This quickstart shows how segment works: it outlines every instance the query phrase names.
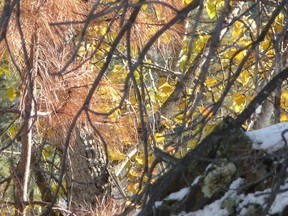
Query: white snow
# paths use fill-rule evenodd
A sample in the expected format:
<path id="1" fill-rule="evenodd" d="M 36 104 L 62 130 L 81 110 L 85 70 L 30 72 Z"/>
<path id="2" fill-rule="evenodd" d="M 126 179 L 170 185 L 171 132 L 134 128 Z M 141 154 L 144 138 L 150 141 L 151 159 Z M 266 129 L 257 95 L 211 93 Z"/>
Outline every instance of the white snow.
<path id="1" fill-rule="evenodd" d="M 244 216 L 246 212 L 244 207 L 251 203 L 258 204 L 261 206 L 264 206 L 268 196 L 270 195 L 271 189 L 266 189 L 266 190 L 254 193 L 254 194 L 243 195 L 243 194 L 238 197 L 244 200 L 242 202 L 239 206 L 241 208 L 242 206 L 243 210 L 240 215 L 242 215 Z M 287 206 L 288 194 L 288 184 L 286 183 L 285 185 L 281 187 L 281 190 L 285 191 L 281 193 L 278 193 L 269 211 L 269 214 L 274 214 L 282 212 L 285 207 Z"/>
<path id="2" fill-rule="evenodd" d="M 160 207 L 163 203 L 163 201 L 156 201 L 154 205 L 155 207 L 156 208 Z"/>
<path id="3" fill-rule="evenodd" d="M 173 200 L 180 201 L 189 193 L 190 189 L 190 187 L 185 187 L 187 188 L 183 188 L 177 192 L 172 193 L 165 198 L 165 200 Z"/>
<path id="4" fill-rule="evenodd" d="M 186 213 L 184 212 L 179 213 L 178 216 L 216 216 L 214 215 L 221 216 L 227 216 L 229 215 L 226 210 L 221 208 L 221 204 L 226 198 L 231 197 L 238 201 L 239 203 L 238 207 L 241 211 L 239 216 L 245 216 L 247 212 L 246 206 L 247 206 L 251 203 L 255 204 L 259 204 L 260 206 L 264 206 L 268 196 L 269 196 L 270 188 L 263 191 L 259 191 L 255 193 L 251 193 L 246 195 L 243 194 L 237 195 L 237 190 L 242 183 L 244 179 L 236 179 L 231 185 L 228 191 L 221 199 L 217 200 L 210 204 L 204 207 L 203 209 L 193 212 Z M 282 212 L 287 205 L 288 195 L 288 183 L 280 188 L 285 192 L 277 194 L 276 198 L 271 207 L 268 214 L 274 214 Z"/>
<path id="5" fill-rule="evenodd" d="M 257 107 L 255 111 L 256 114 L 260 114 L 262 110 L 262 105 L 261 105 Z"/>
<path id="6" fill-rule="evenodd" d="M 259 150 L 264 150 L 270 153 L 279 150 L 279 149 L 284 147 L 285 143 L 282 137 L 282 132 L 287 142 L 288 140 L 288 132 L 283 132 L 288 128 L 288 124 L 286 121 L 285 123 L 281 123 L 275 124 L 271 126 L 257 130 L 245 132 L 245 134 L 249 137 L 253 144 L 253 148 Z"/>
<path id="7" fill-rule="evenodd" d="M 182 188 L 182 189 L 176 192 L 170 194 L 165 198 L 163 199 L 166 200 L 172 200 L 179 201 L 183 200 L 186 195 L 190 192 L 190 187 L 185 187 L 187 188 Z M 163 201 L 156 201 L 154 205 L 155 209 L 156 208 L 160 207 L 163 203 Z M 134 216 L 136 216 L 135 214 Z"/>
<path id="8" fill-rule="evenodd" d="M 177 215 L 180 216 L 221 216 L 228 216 L 229 214 L 226 209 L 222 209 L 221 206 L 222 202 L 228 197 L 233 196 L 231 195 L 236 194 L 236 189 L 242 184 L 243 180 L 243 179 L 240 178 L 231 183 L 231 184 L 229 189 L 221 199 L 217 200 L 210 204 L 206 206 L 202 209 L 197 211 L 188 213 L 182 212 Z"/>
<path id="9" fill-rule="evenodd" d="M 201 177 L 202 176 L 197 176 L 194 180 L 191 185 L 191 188 L 194 184 L 195 185 L 200 181 Z"/>
<path id="10" fill-rule="evenodd" d="M 226 209 L 221 209 L 221 200 L 218 200 L 207 206 L 202 210 L 200 210 L 193 212 L 188 213 L 182 212 L 177 215 L 179 216 L 217 216 L 229 216 L 229 214 Z"/>
<path id="11" fill-rule="evenodd" d="M 283 211 L 283 209 L 287 206 L 288 196 L 288 190 L 282 193 L 279 193 L 276 197 L 276 198 L 269 212 L 271 214 L 275 214 Z M 283 188 L 281 187 L 282 190 L 285 186 L 285 188 L 288 189 L 288 185 L 286 184 Z"/>

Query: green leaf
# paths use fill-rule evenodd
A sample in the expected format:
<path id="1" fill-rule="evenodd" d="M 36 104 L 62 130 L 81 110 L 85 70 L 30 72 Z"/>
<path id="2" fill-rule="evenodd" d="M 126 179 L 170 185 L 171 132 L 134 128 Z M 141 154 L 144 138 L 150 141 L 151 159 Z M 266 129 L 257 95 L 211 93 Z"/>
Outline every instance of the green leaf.
<path id="1" fill-rule="evenodd" d="M 47 159 L 48 158 L 50 153 L 51 153 L 52 147 L 53 146 L 47 145 L 44 147 L 43 155 L 44 159 Z"/>

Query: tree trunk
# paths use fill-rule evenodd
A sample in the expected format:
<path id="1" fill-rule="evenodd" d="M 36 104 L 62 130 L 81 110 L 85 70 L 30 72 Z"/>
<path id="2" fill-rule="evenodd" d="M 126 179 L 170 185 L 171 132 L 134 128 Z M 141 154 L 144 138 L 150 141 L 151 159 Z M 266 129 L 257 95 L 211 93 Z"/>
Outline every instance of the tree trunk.
<path id="1" fill-rule="evenodd" d="M 255 121 L 253 125 L 252 129 L 255 130 L 266 127 L 270 125 L 270 121 L 272 114 L 273 116 L 274 107 L 272 102 L 267 99 L 263 102 L 263 103 L 261 107 L 261 112 L 256 114 Z"/>
<path id="2" fill-rule="evenodd" d="M 15 176 L 14 175 L 15 183 L 15 204 L 16 202 L 15 211 L 15 215 L 25 215 L 26 210 L 26 206 L 25 202 L 27 201 L 28 183 L 30 170 L 31 155 L 32 145 L 32 132 L 30 128 L 31 128 L 31 119 L 28 119 L 24 124 L 23 131 L 23 135 L 21 140 L 22 146 L 21 154 L 20 156 L 20 160 L 17 166 Z"/>
<path id="3" fill-rule="evenodd" d="M 93 131 L 86 127 L 76 129 L 75 142 L 70 146 L 69 153 L 68 185 L 69 201 L 72 206 L 80 206 L 86 209 L 95 209 L 98 201 L 103 199 L 109 196 L 111 189 L 107 155 L 101 142 L 100 139 L 96 139 L 92 132 Z"/>

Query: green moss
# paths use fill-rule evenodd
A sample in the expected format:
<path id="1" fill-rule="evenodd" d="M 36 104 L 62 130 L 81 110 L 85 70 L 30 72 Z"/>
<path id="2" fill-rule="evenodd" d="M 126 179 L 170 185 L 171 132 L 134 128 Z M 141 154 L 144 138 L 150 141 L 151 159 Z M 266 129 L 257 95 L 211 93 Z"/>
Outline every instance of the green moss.
<path id="1" fill-rule="evenodd" d="M 202 188 L 202 191 L 205 197 L 210 198 L 217 192 L 223 191 L 227 189 L 229 186 L 232 180 L 234 175 L 237 171 L 236 166 L 232 163 L 226 163 L 228 164 L 223 164 L 220 166 L 218 166 L 207 174 L 204 180 L 204 184 Z"/>
<path id="2" fill-rule="evenodd" d="M 237 200 L 236 199 L 232 197 L 228 197 L 228 198 L 224 200 L 221 206 L 221 208 L 225 208 L 228 211 L 229 215 L 235 215 L 236 211 L 237 204 Z"/>

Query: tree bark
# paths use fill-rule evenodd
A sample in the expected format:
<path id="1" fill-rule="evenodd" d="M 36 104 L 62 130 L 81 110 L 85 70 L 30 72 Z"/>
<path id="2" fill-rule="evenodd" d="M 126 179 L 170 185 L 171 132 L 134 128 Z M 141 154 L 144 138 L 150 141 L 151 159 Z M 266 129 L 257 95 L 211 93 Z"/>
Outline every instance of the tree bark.
<path id="1" fill-rule="evenodd" d="M 90 208 L 95 209 L 98 201 L 104 198 L 109 197 L 111 188 L 110 181 L 109 171 L 109 167 L 106 153 L 101 142 L 102 141 L 97 140 L 90 129 L 86 127 L 76 129 L 75 142 L 70 146 L 69 153 L 68 185 L 69 201 L 73 206 L 80 206 L 86 208 Z"/>
<path id="2" fill-rule="evenodd" d="M 33 110 L 35 114 L 36 113 L 34 109 L 37 107 L 35 103 L 34 86 L 35 85 L 34 78 L 37 73 L 38 68 L 39 50 L 39 45 L 37 25 L 36 24 L 34 33 L 32 36 L 31 40 L 30 55 L 28 55 L 26 47 L 23 46 L 24 51 L 25 55 L 25 60 L 26 68 L 22 71 L 24 71 L 25 82 L 23 84 L 23 92 L 22 100 L 20 104 L 21 116 L 23 124 L 22 129 L 21 143 L 22 145 L 20 160 L 17 166 L 15 177 L 15 187 L 16 191 L 15 195 L 16 211 L 15 215 L 25 215 L 25 210 L 26 206 L 25 204 L 27 200 L 28 184 L 31 162 L 31 153 L 33 144 L 32 140 L 33 126 Z"/>

